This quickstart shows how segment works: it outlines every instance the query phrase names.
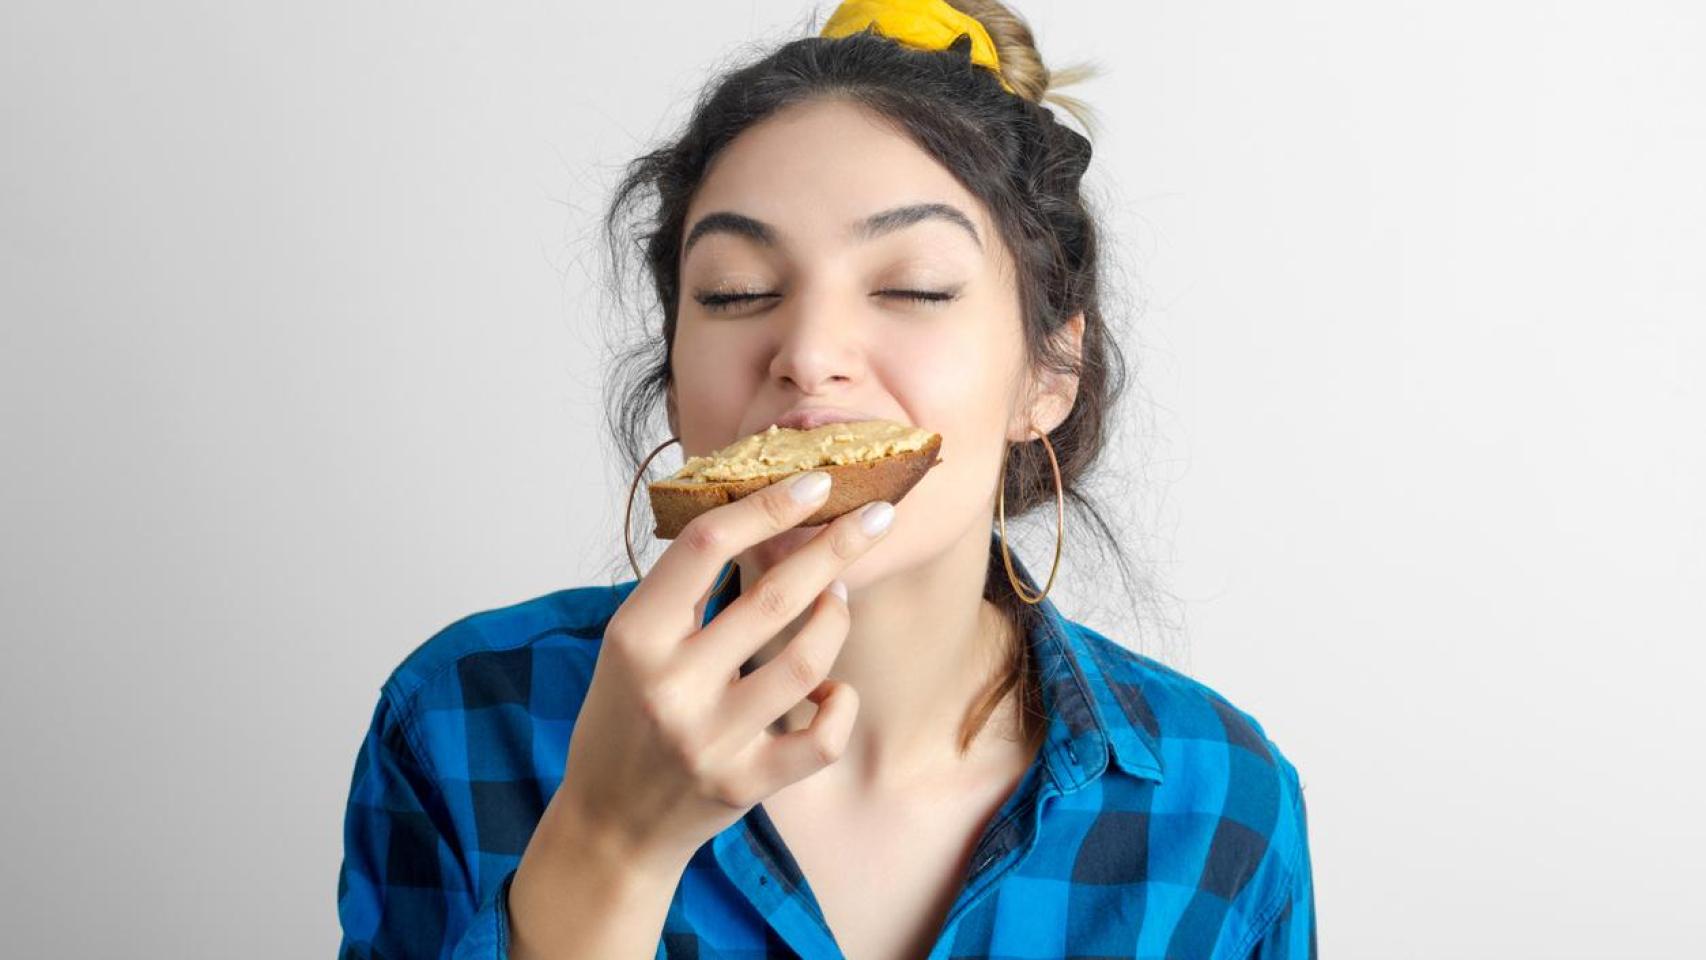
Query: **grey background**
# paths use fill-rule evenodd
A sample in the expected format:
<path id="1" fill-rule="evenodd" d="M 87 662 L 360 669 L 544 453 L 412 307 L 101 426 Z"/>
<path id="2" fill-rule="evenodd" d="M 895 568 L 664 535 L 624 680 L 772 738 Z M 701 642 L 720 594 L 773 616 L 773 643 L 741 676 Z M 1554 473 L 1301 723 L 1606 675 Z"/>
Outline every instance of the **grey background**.
<path id="1" fill-rule="evenodd" d="M 1697 3 L 1046 3 L 1021 4 L 1052 64 L 1095 57 L 1107 73 L 1081 90 L 1106 122 L 1091 174 L 1139 323 L 1135 344 L 1154 418 L 1113 455 L 1144 481 L 1128 501 L 1158 574 L 1176 595 L 1174 634 L 1145 634 L 1101 608 L 1069 554 L 1057 598 L 1068 612 L 1197 676 L 1255 714 L 1303 771 L 1309 800 L 1323 950 L 1331 957 L 1675 957 L 1705 953 L 1700 684 L 1706 623 L 1702 362 L 1706 311 L 1706 117 Z M 812 9 L 798 3 L 8 3 L 0 43 L 0 425 L 0 581 L 3 924 L 10 956 L 330 956 L 342 809 L 357 746 L 385 674 L 430 633 L 468 613 L 627 574 L 618 539 L 627 478 L 602 468 L 597 217 L 618 166 L 674 124 L 707 74 L 746 47 L 801 31 Z M 1034 524 L 1023 557 L 1044 566 L 1052 513 Z"/>

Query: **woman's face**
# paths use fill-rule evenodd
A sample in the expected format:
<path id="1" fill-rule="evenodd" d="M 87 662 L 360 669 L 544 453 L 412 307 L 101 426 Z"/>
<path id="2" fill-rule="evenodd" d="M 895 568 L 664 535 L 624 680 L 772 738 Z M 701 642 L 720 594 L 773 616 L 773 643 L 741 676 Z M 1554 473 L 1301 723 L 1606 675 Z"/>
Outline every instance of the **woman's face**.
<path id="1" fill-rule="evenodd" d="M 701 455 L 758 431 L 797 407 L 828 406 L 917 426 L 942 434 L 941 461 L 899 503 L 891 534 L 848 569 L 842 579 L 855 588 L 934 556 L 972 529 L 987 538 L 1004 440 L 1028 438 L 1027 419 L 1051 428 L 1066 410 L 1020 410 L 1023 364 L 1021 321 L 1011 260 L 984 206 L 920 148 L 854 104 L 818 100 L 792 107 L 746 130 L 717 155 L 688 210 L 669 401 L 671 423 L 687 455 Z M 742 555 L 767 570 L 821 527 L 798 527 Z M 708 229 L 694 229 L 709 214 L 734 214 Z"/>

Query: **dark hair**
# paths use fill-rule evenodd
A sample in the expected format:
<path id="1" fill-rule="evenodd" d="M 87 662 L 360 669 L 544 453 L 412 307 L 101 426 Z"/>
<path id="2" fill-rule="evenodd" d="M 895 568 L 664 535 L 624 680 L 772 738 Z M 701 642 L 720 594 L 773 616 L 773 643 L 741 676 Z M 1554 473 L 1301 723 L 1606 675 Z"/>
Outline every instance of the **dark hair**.
<path id="1" fill-rule="evenodd" d="M 661 335 L 648 330 L 614 361 L 606 385 L 607 419 L 630 478 L 661 437 L 650 427 L 670 384 L 679 299 L 679 257 L 687 209 L 713 157 L 740 133 L 789 105 L 823 99 L 850 101 L 885 119 L 941 164 L 987 207 L 1015 262 L 1026 354 L 1033 368 L 1079 373 L 1076 404 L 1050 435 L 1068 504 L 1110 551 L 1131 598 L 1141 595 L 1119 537 L 1083 486 L 1109 438 L 1126 381 L 1125 359 L 1103 320 L 1097 224 L 1080 193 L 1080 183 L 1091 155 L 1090 140 L 1061 124 L 1040 100 L 1058 101 L 1093 130 L 1079 103 L 1050 91 L 1051 82 L 1023 22 L 999 3 L 956 0 L 955 5 L 978 17 L 996 42 L 1003 75 L 1019 94 L 1005 91 L 995 73 L 970 61 L 970 39 L 963 35 L 944 51 L 925 51 L 902 45 L 869 30 L 835 40 L 816 36 L 795 39 L 707 85 L 678 136 L 628 163 L 604 220 L 620 289 L 630 244 L 641 255 L 661 319 Z M 1015 596 L 998 553 L 992 553 L 983 592 L 1017 630 L 1008 664 L 966 716 L 959 744 L 964 751 L 1010 691 L 1017 691 L 1022 739 L 1037 745 L 1047 727 L 1026 636 L 1041 613 Z M 1043 506 L 1052 527 L 1055 481 L 1047 453 L 1034 437 L 1009 449 L 1004 485 L 1008 521 Z M 1050 335 L 1079 310 L 1085 316 L 1081 363 L 1076 363 Z M 1087 527 L 1069 523 L 1068 545 L 1080 542 L 1069 534 Z M 1040 587 L 1047 577 L 1046 566 L 1034 574 Z"/>

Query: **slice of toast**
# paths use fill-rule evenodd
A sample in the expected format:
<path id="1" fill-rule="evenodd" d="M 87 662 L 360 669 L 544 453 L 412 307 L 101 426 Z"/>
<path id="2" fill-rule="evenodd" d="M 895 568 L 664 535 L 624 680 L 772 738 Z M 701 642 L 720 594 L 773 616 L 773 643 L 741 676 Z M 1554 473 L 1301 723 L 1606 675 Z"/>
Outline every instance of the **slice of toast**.
<path id="1" fill-rule="evenodd" d="M 831 489 L 826 501 L 800 525 L 822 524 L 875 500 L 899 501 L 939 460 L 940 434 L 888 420 L 869 420 L 828 424 L 807 430 L 771 426 L 705 456 L 688 458 L 681 469 L 668 478 L 648 484 L 658 539 L 674 539 L 691 519 L 715 507 L 731 502 L 800 473 L 820 468 L 831 476 Z"/>

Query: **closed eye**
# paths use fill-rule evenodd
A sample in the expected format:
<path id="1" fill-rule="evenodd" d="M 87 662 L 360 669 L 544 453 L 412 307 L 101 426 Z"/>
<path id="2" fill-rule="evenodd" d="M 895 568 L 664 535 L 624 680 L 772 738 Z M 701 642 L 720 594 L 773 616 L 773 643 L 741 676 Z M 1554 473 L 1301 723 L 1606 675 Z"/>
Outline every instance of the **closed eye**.
<path id="1" fill-rule="evenodd" d="M 886 290 L 879 291 L 877 295 L 898 297 L 912 300 L 930 302 L 948 302 L 958 298 L 957 291 L 948 291 Z"/>
<path id="2" fill-rule="evenodd" d="M 780 297 L 778 293 L 742 293 L 728 294 L 711 293 L 695 295 L 695 300 L 705 309 L 711 311 L 721 310 L 740 302 Z M 872 295 L 890 297 L 925 303 L 946 303 L 957 299 L 959 295 L 957 291 L 891 290 L 878 291 Z"/>
<path id="3" fill-rule="evenodd" d="M 695 299 L 705 309 L 713 311 L 724 309 L 733 304 L 753 300 L 778 297 L 780 294 L 762 293 L 744 293 L 740 294 L 704 294 L 696 295 Z"/>

